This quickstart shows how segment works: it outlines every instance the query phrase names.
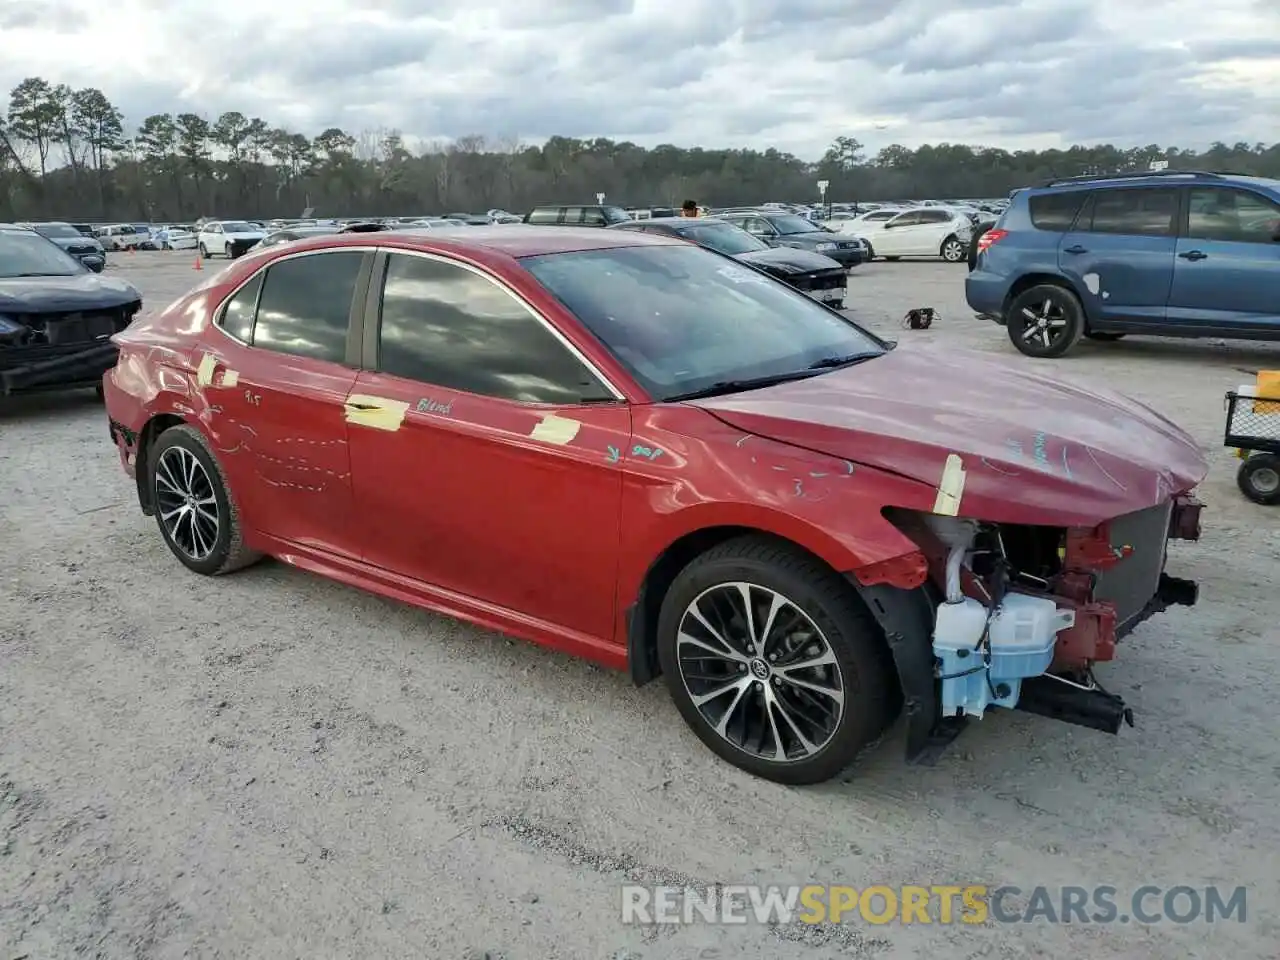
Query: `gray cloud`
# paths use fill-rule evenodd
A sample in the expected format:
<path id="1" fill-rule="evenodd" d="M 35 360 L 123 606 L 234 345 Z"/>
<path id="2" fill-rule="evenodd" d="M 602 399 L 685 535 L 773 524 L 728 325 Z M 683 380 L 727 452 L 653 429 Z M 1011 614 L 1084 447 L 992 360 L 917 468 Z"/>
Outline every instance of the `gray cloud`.
<path id="1" fill-rule="evenodd" d="M 72 0 L 0 0 L 0 25 L 9 55 L 0 60 L 0 85 L 10 87 L 27 75 L 103 89 L 135 123 L 151 112 L 217 113 L 231 109 L 313 133 L 333 124 L 351 130 L 397 128 L 412 138 L 433 139 L 468 135 L 609 137 L 693 145 L 775 147 L 812 158 L 838 135 L 856 135 L 875 150 L 894 139 L 911 145 L 928 140 L 1016 146 L 1105 141 L 1197 146 L 1218 139 L 1267 140 L 1280 100 L 1280 7 L 1274 0 L 1219 0 L 1208 18 L 1195 0 L 1155 0 L 1135 7 L 1108 0 L 969 0 L 962 6 L 923 0 L 472 0 L 309 1 L 306 8 L 261 4 L 253 11 L 194 0 L 86 2 L 71 10 Z M 129 71 L 102 72 L 92 55 L 66 53 L 71 42 L 135 50 Z M 61 44 L 40 36 L 61 29 Z"/>

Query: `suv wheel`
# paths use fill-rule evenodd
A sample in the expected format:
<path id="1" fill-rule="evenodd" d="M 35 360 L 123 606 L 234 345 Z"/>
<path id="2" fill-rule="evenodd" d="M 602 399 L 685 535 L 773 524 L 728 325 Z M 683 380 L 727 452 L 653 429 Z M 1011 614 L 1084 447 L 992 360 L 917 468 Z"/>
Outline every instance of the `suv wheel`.
<path id="1" fill-rule="evenodd" d="M 965 246 L 956 236 L 950 236 L 941 244 L 940 253 L 942 259 L 949 263 L 959 263 L 965 261 L 967 257 L 967 251 Z"/>
<path id="2" fill-rule="evenodd" d="M 1016 296 L 1007 308 L 1004 319 L 1009 338 L 1016 348 L 1025 355 L 1038 358 L 1060 358 L 1074 347 L 1084 333 L 1085 326 L 1083 309 L 1079 301 L 1072 292 L 1062 287 L 1050 284 L 1043 284 L 1031 288 Z"/>

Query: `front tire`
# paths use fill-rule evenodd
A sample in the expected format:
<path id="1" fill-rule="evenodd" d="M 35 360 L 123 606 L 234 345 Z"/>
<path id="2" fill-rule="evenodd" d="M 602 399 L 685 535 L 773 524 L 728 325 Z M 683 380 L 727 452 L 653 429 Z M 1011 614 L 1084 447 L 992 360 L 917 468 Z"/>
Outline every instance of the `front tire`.
<path id="1" fill-rule="evenodd" d="M 202 434 L 191 426 L 179 425 L 166 430 L 155 440 L 149 452 L 147 479 L 157 522 L 166 545 L 189 570 L 207 576 L 224 574 L 254 563 L 261 556 L 244 545 L 242 526 L 224 474 Z"/>
<path id="2" fill-rule="evenodd" d="M 705 745 L 727 762 L 764 779 L 792 785 L 819 783 L 837 775 L 888 727 L 896 700 L 889 653 L 880 630 L 847 581 L 804 552 L 766 537 L 752 535 L 733 539 L 702 554 L 679 574 L 665 597 L 658 623 L 658 655 L 668 689 L 681 715 Z"/>
<path id="3" fill-rule="evenodd" d="M 1005 313 L 1005 324 L 1010 340 L 1019 351 L 1030 357 L 1051 359 L 1063 356 L 1078 343 L 1085 330 L 1084 309 L 1073 293 L 1065 288 L 1050 284 L 1041 284 L 1026 290 L 1013 299 Z"/>
<path id="4" fill-rule="evenodd" d="M 198 244 L 198 252 L 201 259 L 209 259 L 209 254 L 207 249 L 203 243 Z"/>
<path id="5" fill-rule="evenodd" d="M 1267 452 L 1256 452 L 1249 455 L 1241 464 L 1237 473 L 1237 483 L 1242 493 L 1253 502 L 1266 506 L 1274 506 L 1280 504 L 1280 456 Z"/>
<path id="6" fill-rule="evenodd" d="M 965 244 L 955 236 L 949 236 L 942 244 L 940 248 L 940 255 L 945 262 L 952 263 L 960 263 L 966 261 L 968 252 Z"/>

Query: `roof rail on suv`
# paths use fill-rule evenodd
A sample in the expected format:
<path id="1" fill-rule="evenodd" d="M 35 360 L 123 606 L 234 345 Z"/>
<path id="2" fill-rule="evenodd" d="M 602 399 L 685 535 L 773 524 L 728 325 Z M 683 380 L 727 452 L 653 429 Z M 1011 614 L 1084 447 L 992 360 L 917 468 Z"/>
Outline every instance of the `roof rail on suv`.
<path id="1" fill-rule="evenodd" d="M 1089 174 L 1052 179 L 1044 182 L 1041 186 L 1046 188 L 1058 185 L 1098 181 L 1171 177 L 1185 177 L 1209 179 L 1215 180 L 1230 176 L 1243 176 L 1243 174 L 1189 170 L 1167 170 L 1156 170 L 1126 171 L 1109 174 Z"/>

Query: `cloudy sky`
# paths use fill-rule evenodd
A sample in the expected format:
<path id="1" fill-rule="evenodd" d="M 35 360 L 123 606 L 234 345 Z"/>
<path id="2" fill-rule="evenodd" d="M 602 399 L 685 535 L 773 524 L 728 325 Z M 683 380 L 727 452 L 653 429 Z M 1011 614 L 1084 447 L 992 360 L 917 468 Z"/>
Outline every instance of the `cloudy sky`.
<path id="1" fill-rule="evenodd" d="M 946 141 L 1028 148 L 1102 141 L 1198 146 L 1217 140 L 1270 140 L 1280 136 L 1280 0 L 809 0 L 137 0 L 0 0 L 0 88 L 6 91 L 27 75 L 101 89 L 134 121 L 152 112 L 218 113 L 231 108 L 312 134 L 331 124 L 350 130 L 396 128 L 413 137 L 444 138 L 479 133 L 494 137 L 605 136 L 652 144 L 775 147 L 814 158 L 838 135 L 854 136 L 870 146 Z"/>

